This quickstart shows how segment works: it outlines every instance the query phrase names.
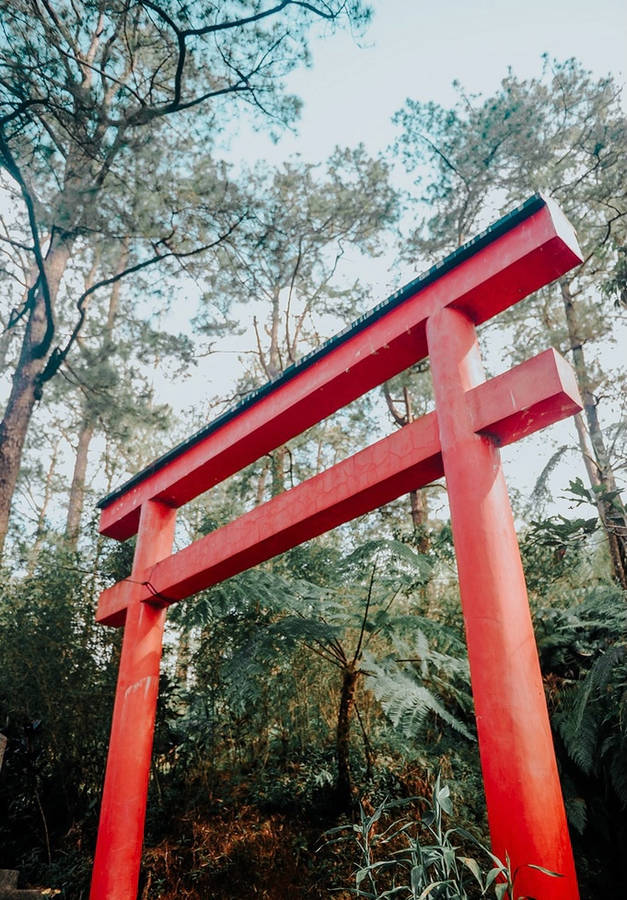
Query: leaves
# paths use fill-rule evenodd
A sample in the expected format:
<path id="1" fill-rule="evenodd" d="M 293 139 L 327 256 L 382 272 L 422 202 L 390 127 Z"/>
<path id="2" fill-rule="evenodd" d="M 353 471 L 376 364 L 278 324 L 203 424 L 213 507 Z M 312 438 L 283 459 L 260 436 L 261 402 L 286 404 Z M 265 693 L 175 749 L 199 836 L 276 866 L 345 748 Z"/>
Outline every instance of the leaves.
<path id="1" fill-rule="evenodd" d="M 368 659 L 367 665 L 375 676 L 371 686 L 385 713 L 393 725 L 404 733 L 415 737 L 424 723 L 428 713 L 434 714 L 457 732 L 472 741 L 476 739 L 462 720 L 447 710 L 441 701 L 426 687 L 399 667 L 389 663 L 385 668 Z"/>
<path id="2" fill-rule="evenodd" d="M 356 872 L 356 896 L 369 896 L 375 900 L 401 895 L 413 899 L 432 896 L 445 900 L 465 900 L 476 895 L 476 882 L 483 898 L 492 888 L 496 899 L 515 896 L 516 882 L 521 869 L 531 868 L 550 878 L 563 876 L 542 866 L 529 862 L 513 873 L 508 856 L 504 864 L 463 828 L 453 826 L 444 831 L 442 815 L 452 816 L 453 812 L 448 785 L 443 785 L 439 774 L 433 784 L 430 808 L 418 821 L 406 817 L 392 821 L 380 836 L 373 831 L 362 807 L 360 806 L 361 826 L 354 825 L 350 833 L 349 826 L 333 829 L 333 833 L 345 832 L 347 839 L 353 838 L 359 863 Z M 474 846 L 484 860 L 483 865 L 477 858 L 462 855 L 456 841 L 463 840 Z M 384 803 L 377 808 L 377 820 L 386 818 L 395 812 L 394 804 Z M 389 856 L 385 856 L 388 840 L 397 842 L 400 837 L 403 844 Z M 358 889 L 368 878 L 369 890 L 363 893 Z M 469 874 L 474 881 L 469 883 Z"/>

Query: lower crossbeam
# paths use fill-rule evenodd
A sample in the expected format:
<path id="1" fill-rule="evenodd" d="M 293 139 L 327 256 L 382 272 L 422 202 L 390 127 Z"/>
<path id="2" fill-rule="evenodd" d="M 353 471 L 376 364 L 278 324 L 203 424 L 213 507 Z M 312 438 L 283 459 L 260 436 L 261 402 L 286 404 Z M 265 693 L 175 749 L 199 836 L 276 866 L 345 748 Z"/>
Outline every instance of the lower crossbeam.
<path id="1" fill-rule="evenodd" d="M 103 624 L 119 626 L 124 623 L 126 609 L 133 603 L 144 601 L 165 605 L 181 600 L 277 555 L 284 551 L 440 478 L 443 470 L 436 413 L 429 413 L 394 433 L 256 508 L 128 580 L 120 582 L 101 594 L 96 619 Z M 553 350 L 549 350 L 511 370 L 472 389 L 467 396 L 474 432 L 488 436 L 500 445 L 505 445 L 578 411 L 581 404 L 572 368 Z"/>

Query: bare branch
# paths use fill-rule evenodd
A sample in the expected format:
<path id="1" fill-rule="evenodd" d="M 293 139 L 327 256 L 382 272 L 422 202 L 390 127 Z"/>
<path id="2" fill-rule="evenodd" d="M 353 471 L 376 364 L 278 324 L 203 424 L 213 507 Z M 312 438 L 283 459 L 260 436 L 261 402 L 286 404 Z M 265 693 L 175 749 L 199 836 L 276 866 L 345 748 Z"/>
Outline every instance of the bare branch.
<path id="1" fill-rule="evenodd" d="M 105 279 L 99 281 L 92 285 L 80 295 L 76 304 L 79 314 L 78 319 L 64 347 L 56 347 L 49 359 L 44 370 L 37 379 L 41 386 L 53 377 L 64 362 L 71 348 L 77 339 L 84 323 L 86 314 L 86 301 L 91 294 L 103 287 L 114 284 L 126 276 L 147 268 L 168 258 L 187 258 L 198 255 L 216 246 L 233 232 L 239 225 L 245 216 L 240 216 L 229 228 L 225 233 L 218 236 L 215 241 L 186 252 L 171 250 L 164 253 L 156 252 L 154 256 L 126 268 Z"/>
<path id="2" fill-rule="evenodd" d="M 173 30 L 177 37 L 184 40 L 189 37 L 205 36 L 209 34 L 241 27 L 261 21 L 277 14 L 289 6 L 295 6 L 305 9 L 322 18 L 329 20 L 334 20 L 338 14 L 329 9 L 325 12 L 312 4 L 295 0 L 283 0 L 274 6 L 249 16 L 229 20 L 191 29 L 180 29 L 160 5 L 150 0 L 141 0 L 144 6 L 150 8 Z"/>
<path id="3" fill-rule="evenodd" d="M 372 569 L 369 585 L 364 613 L 357 646 L 353 658 L 352 663 L 354 666 L 360 657 L 361 649 L 370 608 L 375 576 L 377 567 L 375 562 Z"/>
<path id="4" fill-rule="evenodd" d="M 268 379 L 270 379 L 271 375 L 268 367 L 262 345 L 258 327 L 258 322 L 255 315 L 253 319 L 253 324 L 256 337 L 256 343 L 257 343 L 259 359 L 265 374 Z"/>
<path id="5" fill-rule="evenodd" d="M 298 252 L 296 261 L 294 265 L 290 281 L 285 317 L 285 335 L 288 358 L 291 363 L 295 363 L 295 353 L 296 339 L 293 344 L 290 339 L 289 321 L 291 306 L 295 283 L 302 259 L 302 236 L 300 236 L 298 243 Z"/>
<path id="6" fill-rule="evenodd" d="M 406 417 L 401 414 L 396 407 L 393 399 L 391 395 L 388 382 L 383 382 L 382 387 L 383 393 L 389 410 L 396 424 L 400 427 L 402 427 L 407 424 Z"/>
<path id="7" fill-rule="evenodd" d="M 25 180 L 16 162 L 6 141 L 3 131 L 0 127 L 0 155 L 8 172 L 19 186 L 27 209 L 29 223 L 33 240 L 33 249 L 38 271 L 38 277 L 29 291 L 27 306 L 32 309 L 35 304 L 36 293 L 39 287 L 43 298 L 46 315 L 46 329 L 43 337 L 39 344 L 31 348 L 32 358 L 41 358 L 47 353 L 54 335 L 54 322 L 50 292 L 39 237 L 39 229 L 36 216 L 34 199 L 27 187 Z"/>

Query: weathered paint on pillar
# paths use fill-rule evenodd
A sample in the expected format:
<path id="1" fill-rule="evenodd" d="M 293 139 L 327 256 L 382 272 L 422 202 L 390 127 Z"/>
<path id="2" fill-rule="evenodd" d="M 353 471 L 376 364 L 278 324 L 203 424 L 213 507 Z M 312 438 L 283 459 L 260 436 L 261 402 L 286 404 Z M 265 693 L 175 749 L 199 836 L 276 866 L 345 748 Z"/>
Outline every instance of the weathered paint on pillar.
<path id="1" fill-rule="evenodd" d="M 474 433 L 466 392 L 485 380 L 473 323 L 465 313 L 449 308 L 437 312 L 428 320 L 427 333 L 441 447 L 448 492 L 463 611 L 465 621 L 480 752 L 493 850 L 503 861 L 508 853 L 514 869 L 521 867 L 516 883 L 515 897 L 528 896 L 545 900 L 576 900 L 579 895 L 520 555 L 498 448 L 492 438 Z M 561 873 L 564 878 L 551 878 L 525 866 L 531 862 Z"/>
<path id="2" fill-rule="evenodd" d="M 90 900 L 134 900 L 137 894 L 159 679 L 163 632 L 166 610 L 145 602 L 135 601 L 127 609 L 104 787 L 98 836 L 91 887 Z M 148 500 L 143 503 L 132 574 L 142 572 L 171 553 L 177 511 L 157 501 Z"/>

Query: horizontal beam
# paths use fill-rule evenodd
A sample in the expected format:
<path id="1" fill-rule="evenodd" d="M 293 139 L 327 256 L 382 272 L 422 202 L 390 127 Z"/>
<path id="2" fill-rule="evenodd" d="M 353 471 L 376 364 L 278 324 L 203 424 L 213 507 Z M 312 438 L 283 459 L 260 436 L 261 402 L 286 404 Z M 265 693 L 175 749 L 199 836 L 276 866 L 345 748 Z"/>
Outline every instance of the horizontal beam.
<path id="1" fill-rule="evenodd" d="M 449 305 L 465 311 L 478 325 L 566 272 L 582 260 L 573 229 L 556 206 L 547 200 L 536 212 L 477 251 L 434 280 L 416 281 L 416 291 L 380 315 L 365 317 L 366 323 L 288 379 L 271 386 L 259 399 L 217 428 L 138 479 L 129 482 L 129 487 L 102 501 L 100 532 L 123 541 L 137 531 L 141 504 L 152 498 L 177 508 L 427 355 L 425 325 L 429 315 Z"/>
<path id="2" fill-rule="evenodd" d="M 441 477 L 443 473 L 436 413 L 432 412 L 323 472 L 261 505 L 162 561 L 143 573 L 135 573 L 133 581 L 122 581 L 101 593 L 96 619 L 104 625 L 123 625 L 126 609 L 132 602 L 149 601 L 165 605 L 181 600 L 407 493 Z M 580 410 L 581 402 L 572 369 L 555 351 L 550 350 L 471 390 L 468 395 L 474 431 L 489 434 L 501 444 L 509 443 Z"/>
<path id="3" fill-rule="evenodd" d="M 466 399 L 470 407 L 474 432 L 492 437 L 498 445 L 504 446 L 578 412 L 582 404 L 574 370 L 560 354 L 551 348 L 469 391 Z"/>

